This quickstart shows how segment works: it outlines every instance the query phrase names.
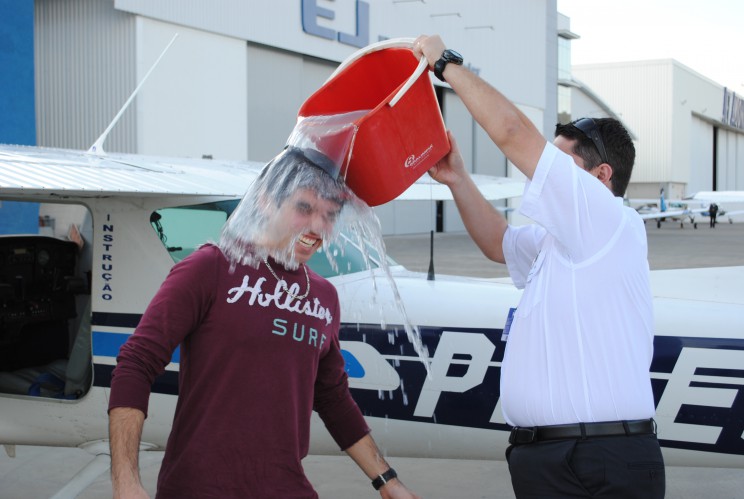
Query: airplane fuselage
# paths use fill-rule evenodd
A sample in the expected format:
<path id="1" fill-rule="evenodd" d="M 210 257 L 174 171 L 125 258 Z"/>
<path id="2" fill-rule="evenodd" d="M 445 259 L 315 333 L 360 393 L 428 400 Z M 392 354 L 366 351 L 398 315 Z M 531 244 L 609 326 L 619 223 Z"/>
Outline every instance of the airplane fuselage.
<path id="1" fill-rule="evenodd" d="M 503 459 L 509 428 L 502 416 L 499 393 L 500 374 L 505 345 L 501 338 L 510 308 L 516 307 L 521 293 L 507 280 L 488 280 L 441 276 L 430 282 L 424 276 L 395 265 L 391 271 L 411 322 L 418 326 L 430 359 L 430 376 L 406 334 L 394 294 L 381 269 L 363 271 L 328 277 L 338 289 L 342 305 L 342 327 L 340 335 L 353 395 L 365 415 L 379 444 L 389 455 L 477 459 Z M 173 207 L 202 205 L 236 199 L 235 195 L 111 195 L 15 192 L 3 193 L 2 201 L 34 201 L 49 206 L 77 205 L 89 221 L 87 261 L 77 263 L 90 272 L 90 283 L 85 292 L 76 291 L 78 302 L 91 301 L 87 359 L 93 381 L 78 398 L 56 398 L 1 391 L 0 444 L 75 446 L 108 438 L 107 405 L 111 374 L 119 347 L 134 330 L 147 305 L 176 260 L 189 248 L 170 246 L 158 232 L 152 213 Z M 738 287 L 744 278 L 744 267 L 699 269 L 652 272 L 656 324 L 651 376 L 657 411 L 658 433 L 668 465 L 744 467 L 744 371 L 744 300 Z M 178 351 L 154 386 L 142 440 L 150 449 L 165 447 L 177 399 L 178 356 Z M 310 453 L 335 453 L 339 451 L 317 418 L 313 422 Z M 17 291 L 5 289 L 6 299 L 22 300 Z M 6 248 L 14 236 L 4 236 Z"/>

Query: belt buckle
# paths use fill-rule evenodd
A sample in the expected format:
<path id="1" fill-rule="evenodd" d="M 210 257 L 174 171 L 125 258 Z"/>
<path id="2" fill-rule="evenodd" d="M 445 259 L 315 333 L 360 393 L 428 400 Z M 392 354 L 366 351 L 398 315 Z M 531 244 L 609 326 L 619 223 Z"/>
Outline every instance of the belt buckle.
<path id="1" fill-rule="evenodd" d="M 514 427 L 511 432 L 509 439 L 509 443 L 513 445 L 529 444 L 535 441 L 537 436 L 537 431 L 536 427 Z"/>

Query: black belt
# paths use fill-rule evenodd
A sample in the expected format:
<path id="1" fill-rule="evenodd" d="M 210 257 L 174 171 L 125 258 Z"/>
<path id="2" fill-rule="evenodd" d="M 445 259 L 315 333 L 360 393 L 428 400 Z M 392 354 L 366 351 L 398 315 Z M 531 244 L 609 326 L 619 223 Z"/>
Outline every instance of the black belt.
<path id="1" fill-rule="evenodd" d="M 573 439 L 581 439 L 597 437 L 652 434 L 656 434 L 656 423 L 652 418 L 643 420 L 621 421 L 570 424 L 532 427 L 515 427 L 510 431 L 509 444 L 520 445 L 546 440 Z"/>

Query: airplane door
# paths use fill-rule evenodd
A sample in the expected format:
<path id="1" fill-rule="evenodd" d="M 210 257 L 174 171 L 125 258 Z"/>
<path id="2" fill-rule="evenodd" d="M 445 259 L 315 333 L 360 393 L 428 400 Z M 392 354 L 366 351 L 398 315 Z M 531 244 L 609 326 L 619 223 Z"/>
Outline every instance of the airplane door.
<path id="1" fill-rule="evenodd" d="M 35 234 L 12 234 L 0 236 L 0 392 L 49 398 L 78 399 L 90 389 L 92 369 L 90 351 L 90 274 L 91 258 L 90 243 L 86 243 L 86 224 L 90 226 L 90 213 L 82 205 L 52 204 L 41 205 L 39 231 Z"/>

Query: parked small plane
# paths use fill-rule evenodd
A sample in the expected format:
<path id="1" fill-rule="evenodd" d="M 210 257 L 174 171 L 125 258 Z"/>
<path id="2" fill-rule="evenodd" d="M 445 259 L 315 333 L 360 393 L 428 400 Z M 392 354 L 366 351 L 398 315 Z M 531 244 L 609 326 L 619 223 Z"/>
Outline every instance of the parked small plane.
<path id="1" fill-rule="evenodd" d="M 107 404 L 111 373 L 119 347 L 131 335 L 148 303 L 172 266 L 202 243 L 218 237 L 220 228 L 262 165 L 208 160 L 171 159 L 121 154 L 100 155 L 77 151 L 0 145 L 0 201 L 4 210 L 16 203 L 38 203 L 31 232 L 0 236 L 0 441 L 11 456 L 15 445 L 78 446 L 100 455 L 90 463 L 102 471 L 106 468 Z M 372 255 L 369 269 L 358 246 L 340 241 L 337 272 L 318 253 L 310 265 L 337 286 L 342 306 L 341 338 L 352 392 L 385 452 L 391 455 L 473 459 L 503 459 L 509 429 L 502 416 L 499 395 L 500 368 L 505 346 L 500 337 L 510 309 L 517 306 L 520 295 L 508 279 L 491 280 L 438 275 L 434 280 L 389 261 L 391 273 L 411 322 L 418 326 L 427 352 L 431 376 L 406 335 L 392 285 L 384 278 L 382 255 Z M 656 319 L 655 355 L 651 368 L 661 442 L 668 465 L 744 467 L 744 291 L 744 267 L 652 271 Z M 179 351 L 154 386 L 142 440 L 144 449 L 164 449 L 176 403 Z M 311 454 L 339 452 L 318 418 L 312 424 Z M 497 199 L 521 194 L 522 186 L 493 180 L 488 198 Z M 80 491 L 92 480 L 88 473 L 79 473 L 65 489 Z M 410 192 L 413 199 L 427 196 L 413 191 L 434 189 L 423 181 Z"/>
<path id="2" fill-rule="evenodd" d="M 661 228 L 661 223 L 668 219 L 680 222 L 680 228 L 684 228 L 685 219 L 687 220 L 697 229 L 696 215 L 703 215 L 707 216 L 707 208 L 702 208 L 703 202 L 697 203 L 687 200 L 666 200 L 664 194 L 664 190 L 662 187 L 658 201 L 651 199 L 631 199 L 630 204 L 636 208 L 644 222 L 647 220 L 656 220 L 657 228 Z M 700 204 L 699 208 L 691 208 L 689 204 Z"/>
<path id="3" fill-rule="evenodd" d="M 689 198 L 690 199 L 701 201 L 708 203 L 717 203 L 719 206 L 725 203 L 727 204 L 744 205 L 744 191 L 699 191 Z M 729 223 L 733 223 L 734 218 L 744 214 L 744 209 L 730 210 L 723 210 L 719 209 L 718 213 L 718 217 L 725 216 L 728 218 Z"/>

